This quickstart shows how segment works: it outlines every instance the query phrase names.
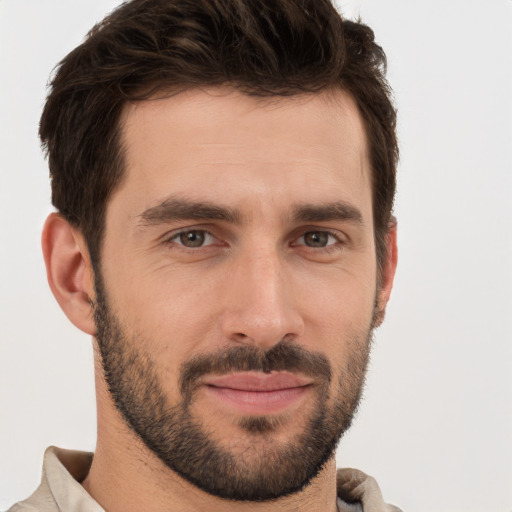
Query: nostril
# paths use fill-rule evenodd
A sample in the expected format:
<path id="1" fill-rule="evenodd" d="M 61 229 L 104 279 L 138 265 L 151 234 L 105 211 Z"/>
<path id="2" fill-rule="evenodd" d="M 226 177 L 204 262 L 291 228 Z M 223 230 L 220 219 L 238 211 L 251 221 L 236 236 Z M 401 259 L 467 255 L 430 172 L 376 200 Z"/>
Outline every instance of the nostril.
<path id="1" fill-rule="evenodd" d="M 232 338 L 234 341 L 246 343 L 251 340 L 249 336 L 245 334 L 240 332 L 241 333 L 234 333 L 232 334 Z"/>
<path id="2" fill-rule="evenodd" d="M 297 338 L 297 334 L 293 333 L 287 333 L 282 337 L 281 342 L 291 342 L 296 340 Z"/>

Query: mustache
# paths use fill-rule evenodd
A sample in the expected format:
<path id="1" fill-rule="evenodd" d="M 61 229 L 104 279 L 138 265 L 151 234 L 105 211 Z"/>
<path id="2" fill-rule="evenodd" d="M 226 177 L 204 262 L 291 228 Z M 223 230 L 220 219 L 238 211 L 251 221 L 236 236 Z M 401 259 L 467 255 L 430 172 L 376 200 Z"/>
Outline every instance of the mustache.
<path id="1" fill-rule="evenodd" d="M 256 371 L 267 373 L 274 371 L 286 371 L 300 373 L 312 378 L 325 385 L 329 384 L 332 378 L 331 366 L 326 356 L 318 352 L 309 351 L 298 345 L 290 342 L 280 341 L 270 349 L 266 351 L 258 347 L 247 345 L 240 345 L 209 354 L 200 354 L 181 365 L 180 378 L 180 389 L 183 396 L 190 397 L 199 385 L 200 378 L 213 374 L 222 375 L 235 372 Z"/>

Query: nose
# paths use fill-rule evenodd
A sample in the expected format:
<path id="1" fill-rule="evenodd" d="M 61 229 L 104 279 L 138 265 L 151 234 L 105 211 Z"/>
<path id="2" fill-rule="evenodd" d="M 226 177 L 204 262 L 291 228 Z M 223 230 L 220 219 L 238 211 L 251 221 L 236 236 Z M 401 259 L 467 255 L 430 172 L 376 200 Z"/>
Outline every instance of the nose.
<path id="1" fill-rule="evenodd" d="M 303 319 L 297 307 L 297 295 L 294 291 L 291 276 L 285 272 L 285 265 L 277 254 L 268 254 L 250 255 L 245 258 L 240 258 L 231 270 L 227 284 L 225 298 L 226 302 L 222 320 L 222 330 L 225 337 L 233 342 L 254 345 L 267 350 L 280 341 L 295 339 L 303 333 L 304 327 Z"/>

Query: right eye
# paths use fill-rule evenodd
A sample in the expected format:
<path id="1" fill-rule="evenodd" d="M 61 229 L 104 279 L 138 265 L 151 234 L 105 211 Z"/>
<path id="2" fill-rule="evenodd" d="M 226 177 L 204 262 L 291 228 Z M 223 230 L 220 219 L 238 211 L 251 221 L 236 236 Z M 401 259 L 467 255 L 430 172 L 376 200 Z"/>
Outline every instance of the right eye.
<path id="1" fill-rule="evenodd" d="M 184 230 L 177 233 L 172 236 L 169 241 L 190 249 L 199 248 L 206 246 L 211 245 L 215 242 L 215 238 L 210 233 L 205 230 Z"/>

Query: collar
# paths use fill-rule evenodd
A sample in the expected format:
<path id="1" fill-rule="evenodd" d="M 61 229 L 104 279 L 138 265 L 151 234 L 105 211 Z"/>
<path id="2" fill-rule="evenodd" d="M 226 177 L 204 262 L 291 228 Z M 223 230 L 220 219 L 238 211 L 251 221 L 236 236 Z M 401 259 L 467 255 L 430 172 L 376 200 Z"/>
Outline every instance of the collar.
<path id="1" fill-rule="evenodd" d="M 93 453 L 62 449 L 51 446 L 46 451 L 44 457 L 42 482 L 39 488 L 28 501 L 52 498 L 59 511 L 74 512 L 85 510 L 89 512 L 106 512 L 85 490 L 81 484 L 88 472 L 92 462 Z M 338 512 L 401 512 L 398 508 L 384 503 L 380 489 L 374 478 L 356 469 L 347 468 L 338 470 L 336 478 L 338 499 L 337 504 Z"/>

